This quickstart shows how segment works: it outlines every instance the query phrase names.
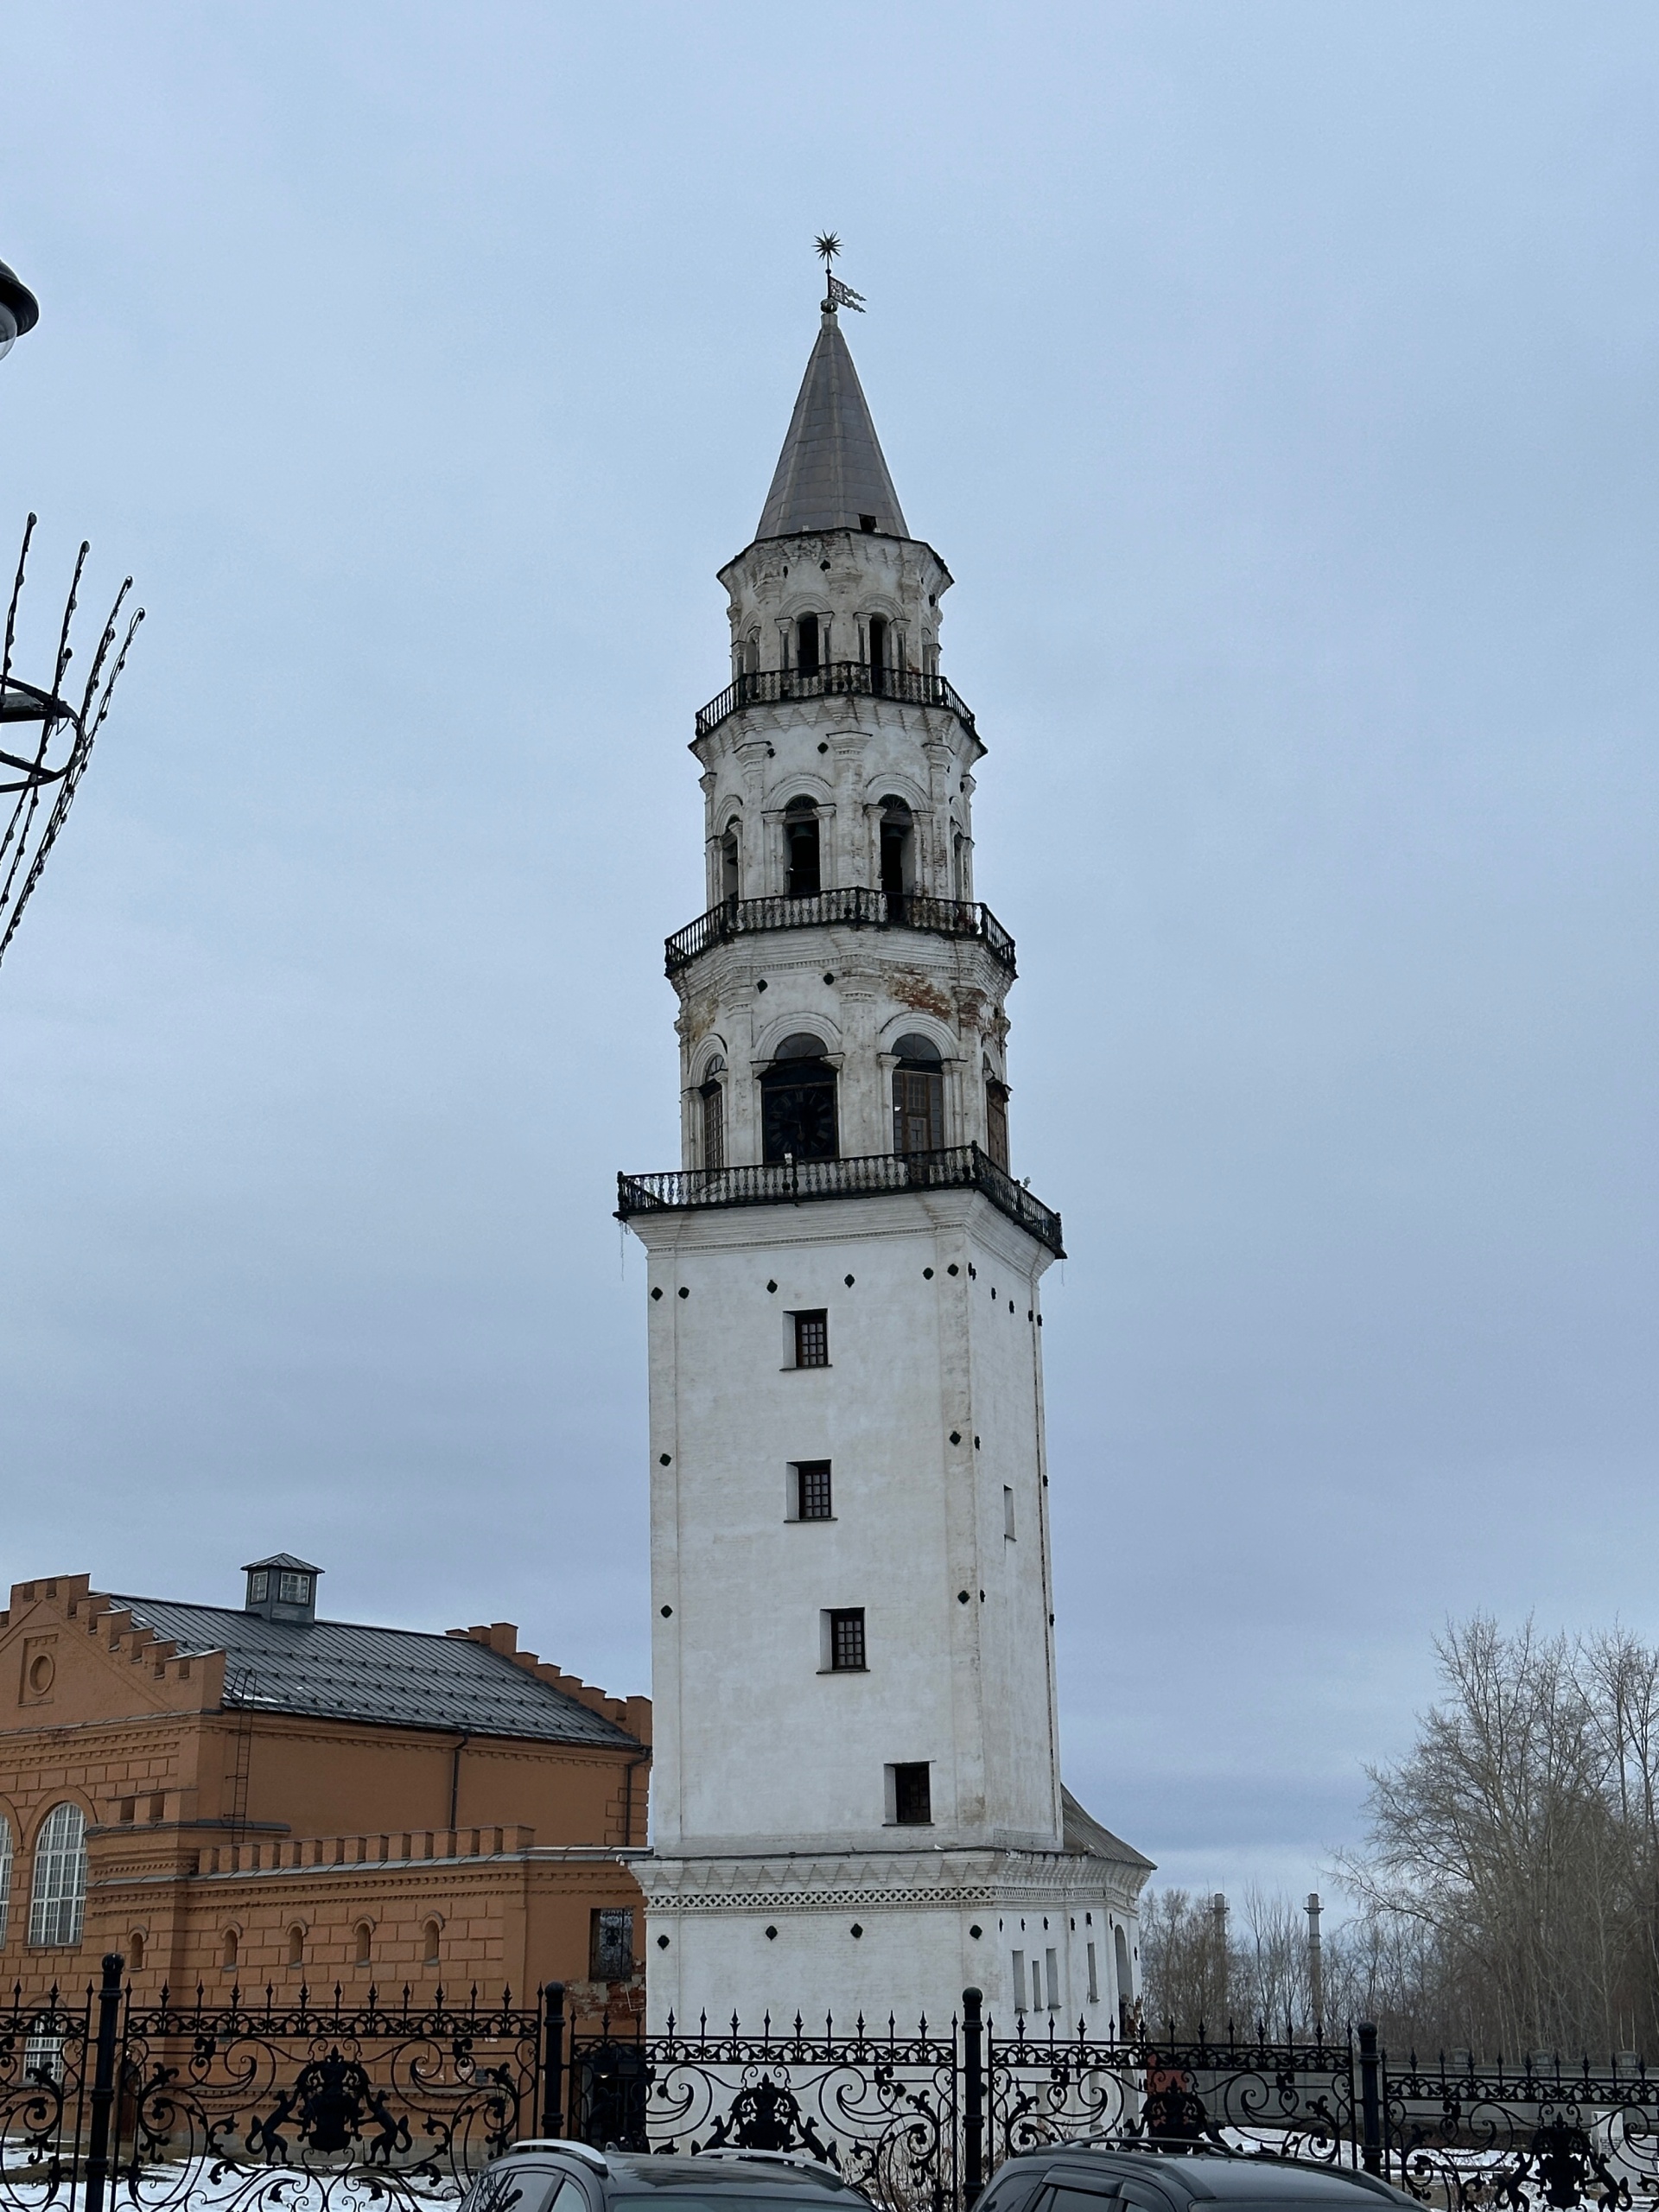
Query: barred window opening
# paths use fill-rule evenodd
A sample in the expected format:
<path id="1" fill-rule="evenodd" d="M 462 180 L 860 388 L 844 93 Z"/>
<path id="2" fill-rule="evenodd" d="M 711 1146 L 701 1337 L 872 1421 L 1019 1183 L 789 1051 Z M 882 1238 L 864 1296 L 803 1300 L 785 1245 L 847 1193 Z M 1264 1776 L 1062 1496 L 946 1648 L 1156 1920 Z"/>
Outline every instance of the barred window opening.
<path id="1" fill-rule="evenodd" d="M 798 1368 L 820 1368 L 829 1366 L 827 1332 L 827 1309 L 797 1312 L 793 1314 L 795 1363 Z"/>
<path id="2" fill-rule="evenodd" d="M 830 1616 L 830 1671 L 863 1671 L 867 1669 L 865 1615 L 863 1608 L 831 1610 Z"/>
<path id="3" fill-rule="evenodd" d="M 795 1468 L 797 1517 L 802 1521 L 828 1520 L 832 1518 L 831 1461 L 798 1462 Z"/>

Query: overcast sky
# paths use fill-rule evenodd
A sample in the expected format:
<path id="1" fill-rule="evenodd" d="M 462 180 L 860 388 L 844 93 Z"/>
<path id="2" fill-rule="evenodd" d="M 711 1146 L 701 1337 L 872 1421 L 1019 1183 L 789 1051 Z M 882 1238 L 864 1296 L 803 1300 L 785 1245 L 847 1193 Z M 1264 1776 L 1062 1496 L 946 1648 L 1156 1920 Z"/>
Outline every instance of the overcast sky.
<path id="1" fill-rule="evenodd" d="M 1088 1806 L 1185 1883 L 1305 1886 L 1360 1827 L 1363 1765 L 1406 1745 L 1448 1614 L 1659 1631 L 1654 1342 L 1656 404 L 1659 402 L 1659 18 L 1649 3 L 902 5 L 107 4 L 12 0 L 1 27 L 0 251 L 41 294 L 41 324 L 0 367 L 0 537 L 41 514 L 22 668 L 38 668 L 75 543 L 93 540 L 92 604 L 131 569 L 150 615 L 73 816 L 0 975 L 0 1580 L 85 1570 L 101 1588 L 237 1602 L 241 1561 L 281 1546 L 321 1562 L 327 1611 L 429 1628 L 511 1618 L 543 1654 L 619 1693 L 647 1688 L 643 1260 L 612 1220 L 614 1172 L 677 1163 L 677 1060 L 660 941 L 703 904 L 693 711 L 728 680 L 721 564 L 751 537 L 817 322 L 813 232 L 833 225 L 869 313 L 844 320 L 906 516 L 953 569 L 944 665 L 980 718 L 976 887 L 1020 942 L 1011 1057 L 1015 1167 L 1066 1222 L 1046 1327 L 1066 1774 Z"/>

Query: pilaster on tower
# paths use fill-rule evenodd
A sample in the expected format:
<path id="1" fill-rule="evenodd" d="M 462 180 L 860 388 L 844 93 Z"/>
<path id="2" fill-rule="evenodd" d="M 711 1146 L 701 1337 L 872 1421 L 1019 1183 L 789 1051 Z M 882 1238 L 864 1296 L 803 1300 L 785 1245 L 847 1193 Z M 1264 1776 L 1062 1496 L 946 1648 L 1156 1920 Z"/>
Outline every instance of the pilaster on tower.
<path id="1" fill-rule="evenodd" d="M 975 893 L 971 804 L 983 741 L 939 662 L 945 563 L 908 528 L 834 308 L 825 309 L 754 540 L 720 572 L 729 599 L 732 680 L 696 720 L 705 810 L 708 910 L 668 940 L 684 1104 L 680 1171 L 620 1178 L 619 1211 L 649 1248 L 656 1853 L 645 1866 L 652 2016 L 949 2013 L 970 1980 L 1007 2012 L 1036 2001 L 1104 2028 L 1135 1996 L 1135 1903 L 1150 1863 L 1083 1815 L 1059 1784 L 1040 1351 L 1040 1276 L 1061 1248 L 1059 1219 L 1011 1173 L 1006 998 L 1016 976 L 1014 940 Z"/>

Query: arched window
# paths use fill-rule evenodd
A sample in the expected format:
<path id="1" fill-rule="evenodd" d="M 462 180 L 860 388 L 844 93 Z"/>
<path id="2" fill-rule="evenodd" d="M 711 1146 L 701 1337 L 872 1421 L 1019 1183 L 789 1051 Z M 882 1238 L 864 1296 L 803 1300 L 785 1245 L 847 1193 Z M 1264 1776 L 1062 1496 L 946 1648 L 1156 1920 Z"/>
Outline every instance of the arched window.
<path id="1" fill-rule="evenodd" d="M 128 1965 L 133 1972 L 142 1971 L 145 1963 L 146 1937 L 144 1930 L 134 1929 L 130 1932 L 128 1942 Z"/>
<path id="2" fill-rule="evenodd" d="M 810 798 L 798 797 L 790 801 L 785 810 L 785 831 L 786 861 L 785 894 L 791 897 L 817 897 L 821 888 L 819 823 L 815 804 Z"/>
<path id="3" fill-rule="evenodd" d="M 741 662 L 742 673 L 752 676 L 760 671 L 760 644 L 758 633 L 752 632 L 742 643 L 741 649 Z"/>
<path id="4" fill-rule="evenodd" d="M 924 1036 L 913 1033 L 899 1037 L 894 1047 L 898 1060 L 893 1077 L 893 1149 L 906 1154 L 944 1148 L 944 1083 L 941 1057 L 937 1046 Z"/>
<path id="5" fill-rule="evenodd" d="M 953 833 L 952 854 L 953 895 L 959 900 L 966 900 L 969 895 L 967 866 L 967 843 L 963 834 L 958 830 Z"/>
<path id="6" fill-rule="evenodd" d="M 8 1931 L 11 1884 L 13 1869 L 13 1840 L 10 1823 L 3 1816 L 0 1816 L 0 1945 L 3 1945 Z"/>
<path id="7" fill-rule="evenodd" d="M 821 662 L 819 618 L 815 613 L 800 616 L 797 624 L 797 669 L 804 676 L 816 676 L 820 672 Z"/>
<path id="8" fill-rule="evenodd" d="M 868 654 L 872 692 L 880 694 L 886 688 L 886 674 L 888 655 L 888 625 L 885 618 L 873 614 L 868 623 Z"/>
<path id="9" fill-rule="evenodd" d="M 372 1935 L 372 1924 L 364 1920 L 356 1924 L 353 1939 L 353 1963 L 360 1967 L 371 1963 Z"/>
<path id="10" fill-rule="evenodd" d="M 429 1967 L 435 1967 L 440 1961 L 441 1926 L 436 1919 L 429 1919 L 424 1923 L 423 1940 L 423 1962 Z"/>
<path id="11" fill-rule="evenodd" d="M 35 1847 L 29 1937 L 30 1945 L 78 1946 L 81 1937 L 86 1885 L 86 1820 L 79 1805 L 66 1802 L 52 1808 L 37 1835 Z"/>
<path id="12" fill-rule="evenodd" d="M 724 900 L 734 901 L 740 897 L 741 881 L 740 858 L 740 824 L 734 818 L 728 825 L 721 837 L 720 850 L 721 898 Z"/>
<path id="13" fill-rule="evenodd" d="M 709 1063 L 698 1093 L 701 1105 L 701 1165 L 707 1170 L 720 1170 L 725 1166 L 724 1117 L 724 1092 L 721 1078 L 725 1071 L 725 1061 L 717 1053 Z"/>
<path id="14" fill-rule="evenodd" d="M 1118 1999 L 1120 2031 L 1127 2036 L 1130 2032 L 1134 1992 L 1129 1951 L 1124 1930 L 1121 1925 L 1114 1929 L 1114 1953 Z"/>
<path id="15" fill-rule="evenodd" d="M 892 918 L 903 919 L 905 898 L 913 887 L 913 818 L 908 804 L 901 798 L 891 794 L 883 799 L 880 836 L 880 885 Z"/>
<path id="16" fill-rule="evenodd" d="M 993 1162 L 1005 1173 L 1010 1173 L 1007 1109 L 1008 1090 L 995 1075 L 988 1060 L 983 1063 L 985 1096 L 986 1151 Z"/>
<path id="17" fill-rule="evenodd" d="M 818 1036 L 799 1032 L 785 1039 L 779 1047 L 772 1065 L 762 1076 L 763 1158 L 769 1162 L 838 1158 L 836 1072 L 823 1058 L 825 1048 Z"/>
<path id="18" fill-rule="evenodd" d="M 287 1942 L 287 1963 L 291 1967 L 302 1967 L 304 1963 L 305 1949 L 305 1931 L 302 1926 L 296 1924 L 289 1928 Z"/>
<path id="19" fill-rule="evenodd" d="M 239 1958 L 239 1931 L 232 1926 L 224 1930 L 221 1945 L 221 1963 L 223 1970 L 234 1973 L 238 1968 Z"/>

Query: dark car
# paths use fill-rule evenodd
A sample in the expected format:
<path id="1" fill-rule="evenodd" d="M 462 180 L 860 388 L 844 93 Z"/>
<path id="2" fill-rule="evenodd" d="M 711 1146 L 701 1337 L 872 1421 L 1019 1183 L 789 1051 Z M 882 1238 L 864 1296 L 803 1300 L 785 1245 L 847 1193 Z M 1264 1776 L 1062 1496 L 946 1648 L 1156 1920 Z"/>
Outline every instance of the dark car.
<path id="1" fill-rule="evenodd" d="M 1140 2212 L 1190 2212 L 1191 2208 L 1236 2207 L 1238 2212 L 1367 2212 L 1367 2199 L 1421 2212 L 1414 2199 L 1374 2176 L 1350 2169 L 1198 2148 L 1173 2152 L 1129 2145 L 1077 2142 L 1017 2153 L 998 2169 L 978 2199 L 975 2212 L 1115 2212 L 1129 2206 Z M 1382 2205 L 1372 2202 L 1368 2212 L 1382 2212 Z"/>
<path id="2" fill-rule="evenodd" d="M 868 2198 L 816 2161 L 780 2153 L 713 2151 L 680 2158 L 591 2147 L 582 2143 L 550 2139 L 518 2142 L 480 2175 L 464 2197 L 460 2212 L 873 2212 Z"/>

